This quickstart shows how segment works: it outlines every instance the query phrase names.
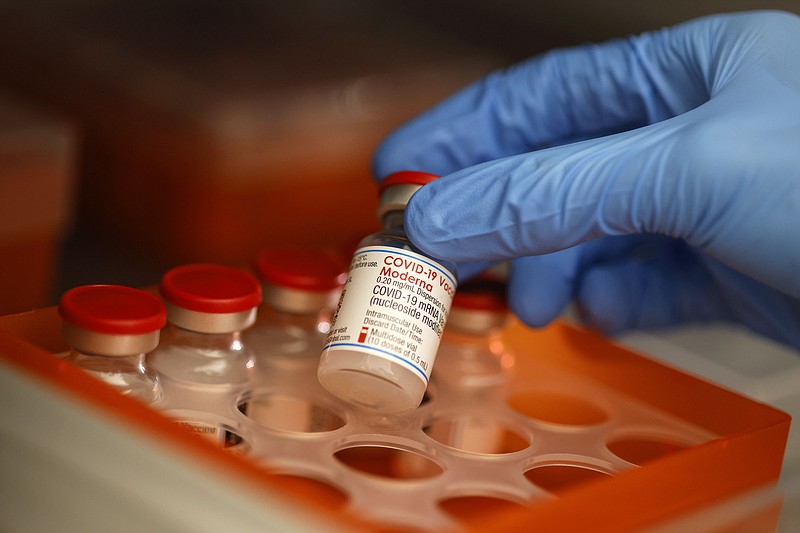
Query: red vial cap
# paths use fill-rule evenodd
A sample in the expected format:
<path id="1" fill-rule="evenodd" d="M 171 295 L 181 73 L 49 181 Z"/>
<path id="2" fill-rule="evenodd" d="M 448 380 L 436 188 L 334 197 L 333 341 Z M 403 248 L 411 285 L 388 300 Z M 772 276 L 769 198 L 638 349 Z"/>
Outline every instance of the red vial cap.
<path id="1" fill-rule="evenodd" d="M 148 334 L 160 329 L 166 324 L 166 311 L 163 303 L 156 297 L 141 290 L 119 285 L 86 285 L 73 288 L 64 293 L 60 300 L 58 311 L 64 321 L 76 327 L 97 333 L 127 335 Z"/>
<path id="2" fill-rule="evenodd" d="M 248 273 L 231 267 L 209 264 L 191 264 L 176 267 L 165 273 L 161 280 L 160 291 L 164 299 L 176 306 L 188 310 L 206 313 L 236 313 L 246 311 L 258 306 L 261 302 L 261 288 L 257 279 Z"/>
<path id="3" fill-rule="evenodd" d="M 319 250 L 292 248 L 270 248 L 262 251 L 257 255 L 255 263 L 256 271 L 263 281 L 270 285 L 308 291 L 319 292 L 330 291 L 339 287 L 343 284 L 346 274 L 346 266 L 343 260 L 334 254 Z"/>
<path id="4" fill-rule="evenodd" d="M 400 171 L 389 174 L 379 185 L 379 193 L 381 193 L 388 187 L 399 185 L 416 185 L 423 186 L 439 178 L 441 176 L 419 171 Z"/>
<path id="5" fill-rule="evenodd" d="M 452 305 L 453 308 L 472 310 L 497 311 L 499 312 L 507 310 L 506 284 L 500 281 L 490 279 L 476 278 L 460 285 L 453 298 Z"/>

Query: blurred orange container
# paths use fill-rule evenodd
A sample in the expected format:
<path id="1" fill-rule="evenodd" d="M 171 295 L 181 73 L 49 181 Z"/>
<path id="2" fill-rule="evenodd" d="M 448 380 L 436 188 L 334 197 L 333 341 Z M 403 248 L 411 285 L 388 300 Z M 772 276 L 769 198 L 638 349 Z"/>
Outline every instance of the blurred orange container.
<path id="1" fill-rule="evenodd" d="M 612 475 L 567 487 L 571 477 L 556 470 L 533 481 L 552 490 L 553 497 L 510 508 L 479 498 L 452 503 L 449 510 L 462 518 L 463 531 L 517 532 L 525 530 L 570 532 L 767 531 L 776 527 L 780 505 L 779 497 L 767 499 L 765 504 L 749 507 L 762 491 L 777 484 L 790 421 L 789 415 L 615 346 L 599 336 L 560 322 L 538 332 L 515 325 L 505 338 L 518 357 L 514 378 L 515 399 L 509 402 L 516 411 L 560 427 L 595 423 L 602 418 L 602 409 L 587 408 L 601 400 L 592 391 L 610 391 L 607 397 L 628 398 L 609 410 L 612 419 L 643 408 L 657 418 L 677 420 L 709 436 L 701 442 L 678 447 L 656 440 L 606 439 L 605 443 L 612 452 L 638 466 Z M 17 371 L 117 421 L 135 433 L 160 442 L 176 457 L 197 458 L 197 466 L 218 482 L 235 480 L 247 494 L 255 494 L 266 503 L 288 497 L 303 516 L 316 517 L 336 530 L 374 530 L 376 526 L 343 509 L 339 497 L 313 484 L 293 483 L 285 476 L 277 476 L 244 458 L 227 454 L 203 440 L 182 430 L 155 411 L 119 395 L 75 369 L 61 366 L 52 354 L 66 349 L 59 337 L 59 319 L 52 307 L 39 311 L 0 318 L 0 369 Z M 568 397 L 542 393 L 542 384 L 568 389 Z M 157 475 L 146 485 L 157 486 L 161 479 Z M 397 531 L 391 527 L 377 527 L 378 531 Z M 551 454 L 552 466 L 560 464 Z M 233 517 L 219 516 L 222 523 Z M 407 488 L 413 494 L 414 481 Z"/>
<path id="2" fill-rule="evenodd" d="M 346 245 L 375 228 L 374 195 L 369 166 L 372 150 L 389 130 L 489 70 L 494 61 L 376 5 L 346 2 L 222 3 L 210 1 L 171 2 L 61 2 L 42 8 L 24 3 L 0 8 L 0 74 L 17 87 L 69 111 L 87 127 L 80 214 L 86 223 L 143 246 L 145 252 L 171 262 L 210 261 L 244 265 L 261 247 L 277 244 Z"/>
<path id="3" fill-rule="evenodd" d="M 73 178 L 77 152 L 77 131 L 73 124 L 37 103 L 22 100 L 0 92 L 0 314 L 9 314 L 44 306 L 50 301 L 59 251 L 70 224 L 73 210 L 75 186 Z"/>

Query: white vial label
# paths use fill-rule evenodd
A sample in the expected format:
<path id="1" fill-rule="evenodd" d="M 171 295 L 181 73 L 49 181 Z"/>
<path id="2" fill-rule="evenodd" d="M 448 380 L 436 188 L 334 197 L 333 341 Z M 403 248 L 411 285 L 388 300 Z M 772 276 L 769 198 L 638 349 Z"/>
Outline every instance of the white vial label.
<path id="1" fill-rule="evenodd" d="M 340 350 L 361 351 L 402 364 L 411 369 L 423 382 L 427 383 L 457 284 L 453 274 L 431 259 L 411 251 L 380 246 L 366 246 L 358 250 L 352 260 L 349 272 L 325 347 L 328 352 Z"/>
<path id="2" fill-rule="evenodd" d="M 248 446 L 242 437 L 220 425 L 215 423 L 185 420 L 176 420 L 177 424 L 187 429 L 213 443 L 232 455 L 244 455 L 248 450 Z"/>

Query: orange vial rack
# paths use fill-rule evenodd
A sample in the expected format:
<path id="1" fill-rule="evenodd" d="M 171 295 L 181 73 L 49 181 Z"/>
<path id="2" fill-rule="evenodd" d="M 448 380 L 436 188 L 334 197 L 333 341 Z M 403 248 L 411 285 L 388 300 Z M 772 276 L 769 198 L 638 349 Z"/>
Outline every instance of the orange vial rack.
<path id="1" fill-rule="evenodd" d="M 75 368 L 61 369 L 54 354 L 66 349 L 59 337 L 60 321 L 53 308 L 0 318 L 0 359 L 5 367 L 24 372 L 143 435 L 149 435 L 182 455 L 204 457 L 196 466 L 214 472 L 221 466 L 226 480 L 238 479 L 269 497 L 280 492 L 336 528 L 363 530 L 410 527 L 425 531 L 517 531 L 534 528 L 545 531 L 605 532 L 642 531 L 705 509 L 758 488 L 777 484 L 790 419 L 786 414 L 613 345 L 604 338 L 560 322 L 538 331 L 512 324 L 502 339 L 515 358 L 509 382 L 477 402 L 432 384 L 421 407 L 393 418 L 349 408 L 314 385 L 273 395 L 269 384 L 253 384 L 254 389 L 236 400 L 241 405 L 256 398 L 260 418 L 253 420 L 242 409 L 236 422 L 249 425 L 252 447 L 244 456 L 227 453 L 179 427 L 151 408 L 123 396 Z M 303 427 L 281 428 L 270 424 L 274 398 L 301 400 L 314 407 Z M 466 427 L 482 424 L 503 438 L 492 439 L 494 446 L 476 453 L 443 428 Z M 760 527 L 775 528 L 776 509 L 759 516 Z"/>

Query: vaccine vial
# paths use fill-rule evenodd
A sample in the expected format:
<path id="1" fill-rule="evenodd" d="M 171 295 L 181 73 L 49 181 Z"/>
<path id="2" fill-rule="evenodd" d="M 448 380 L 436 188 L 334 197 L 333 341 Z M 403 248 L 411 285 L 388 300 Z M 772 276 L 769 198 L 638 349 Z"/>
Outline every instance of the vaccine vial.
<path id="1" fill-rule="evenodd" d="M 242 332 L 255 322 L 261 298 L 261 287 L 255 277 L 244 271 L 222 265 L 202 264 L 191 264 L 173 268 L 163 275 L 160 285 L 160 292 L 166 306 L 168 323 L 163 332 L 160 346 L 148 356 L 148 360 L 162 376 L 166 384 L 171 380 L 200 389 L 240 385 L 248 382 L 254 367 L 254 358 L 242 341 Z"/>
<path id="2" fill-rule="evenodd" d="M 443 394 L 461 398 L 463 402 L 468 402 L 478 406 L 485 404 L 493 395 L 500 394 L 506 384 L 510 382 L 515 359 L 504 341 L 504 333 L 511 320 L 506 297 L 507 284 L 503 278 L 488 273 L 462 283 L 454 298 L 447 326 L 438 351 L 436 369 L 433 378 L 438 390 Z M 469 453 L 490 454 L 508 453 L 514 450 L 506 441 L 507 433 L 502 425 L 490 417 L 480 416 L 461 416 L 429 425 L 424 431 L 436 441 Z M 419 461 L 403 464 L 408 468 L 421 468 Z"/>
<path id="3" fill-rule="evenodd" d="M 508 381 L 516 359 L 505 344 L 503 334 L 511 319 L 506 296 L 507 284 L 503 279 L 490 275 L 483 275 L 463 283 L 454 297 L 446 331 L 442 338 L 437 357 L 437 369 L 433 379 L 439 385 L 463 392 L 484 390 L 501 386 Z"/>
<path id="4" fill-rule="evenodd" d="M 382 413 L 399 412 L 417 407 L 421 402 L 427 387 L 440 339 L 444 329 L 457 283 L 452 265 L 427 256 L 413 245 L 405 235 L 403 224 L 404 208 L 415 191 L 438 177 L 431 174 L 413 171 L 402 171 L 388 176 L 381 185 L 378 212 L 384 230 L 362 240 L 351 262 L 348 275 L 318 367 L 319 382 L 332 394 L 348 402 Z"/>
<path id="5" fill-rule="evenodd" d="M 243 333 L 245 342 L 256 356 L 256 367 L 259 376 L 270 377 L 271 369 L 316 368 L 319 363 L 320 354 L 330 328 L 333 310 L 338 300 L 346 275 L 346 266 L 340 256 L 331 252 L 308 248 L 274 247 L 260 251 L 256 257 L 254 266 L 256 274 L 262 285 L 263 299 L 255 325 Z"/>
<path id="6" fill-rule="evenodd" d="M 328 423 L 329 418 L 308 398 L 321 388 L 314 377 L 326 336 L 329 331 L 333 312 L 346 276 L 346 266 L 341 256 L 328 251 L 308 248 L 272 247 L 261 251 L 257 254 L 254 267 L 263 289 L 263 302 L 255 325 L 243 333 L 245 341 L 256 355 L 256 371 L 254 385 L 268 388 L 270 394 L 245 397 L 238 407 L 241 412 L 261 426 L 284 431 L 312 432 Z"/>
<path id="7" fill-rule="evenodd" d="M 306 433 L 315 431 L 329 423 L 330 419 L 309 398 L 319 392 L 320 386 L 314 377 L 322 349 L 346 274 L 346 266 L 341 256 L 325 250 L 290 247 L 272 247 L 258 252 L 253 269 L 262 283 L 263 301 L 255 325 L 243 333 L 245 341 L 256 355 L 256 370 L 254 385 L 262 391 L 244 397 L 238 406 L 239 411 L 262 427 Z"/>
<path id="8" fill-rule="evenodd" d="M 71 289 L 64 293 L 60 300 L 58 311 L 62 319 L 62 335 L 71 349 L 65 360 L 77 366 L 121 392 L 150 405 L 161 398 L 162 388 L 157 372 L 146 363 L 146 354 L 156 348 L 159 342 L 160 331 L 166 321 L 165 307 L 158 298 L 144 291 L 119 285 L 86 285 Z"/>

